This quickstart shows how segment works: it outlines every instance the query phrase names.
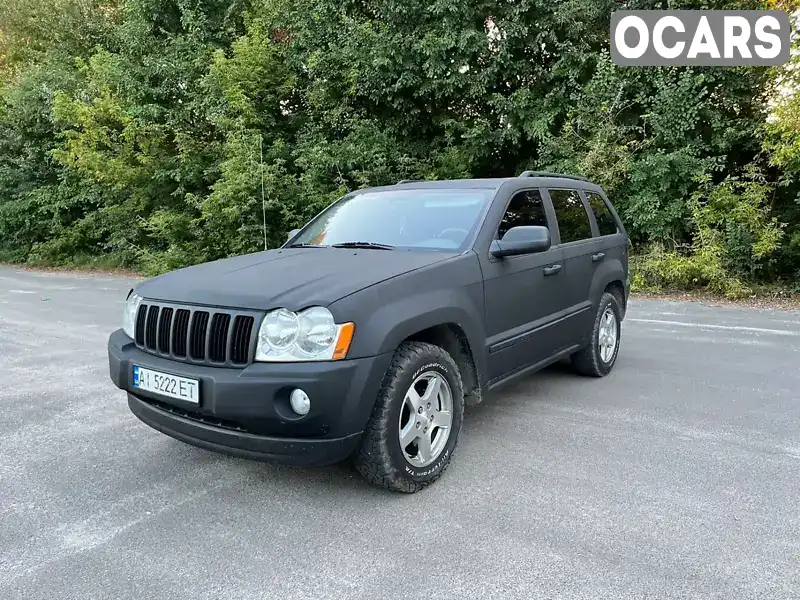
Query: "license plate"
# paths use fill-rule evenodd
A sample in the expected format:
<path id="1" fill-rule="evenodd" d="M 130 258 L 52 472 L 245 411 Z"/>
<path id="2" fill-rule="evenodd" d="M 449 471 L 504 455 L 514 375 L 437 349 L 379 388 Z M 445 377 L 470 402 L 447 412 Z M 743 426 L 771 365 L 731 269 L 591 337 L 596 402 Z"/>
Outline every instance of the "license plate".
<path id="1" fill-rule="evenodd" d="M 147 369 L 134 364 L 133 369 L 133 387 L 139 389 L 192 403 L 199 404 L 199 380 L 186 378 Z"/>

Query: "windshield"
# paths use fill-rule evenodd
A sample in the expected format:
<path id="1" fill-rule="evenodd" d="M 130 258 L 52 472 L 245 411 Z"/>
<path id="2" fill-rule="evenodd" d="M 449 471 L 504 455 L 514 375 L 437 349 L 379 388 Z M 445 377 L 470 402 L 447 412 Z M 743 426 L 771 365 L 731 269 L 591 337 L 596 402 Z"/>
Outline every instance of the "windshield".
<path id="1" fill-rule="evenodd" d="M 292 239 L 289 245 L 306 245 L 325 246 L 353 243 L 368 243 L 410 249 L 457 250 L 462 248 L 476 225 L 483 210 L 492 197 L 493 189 L 410 189 L 370 192 L 340 199 L 315 218 L 301 233 Z"/>

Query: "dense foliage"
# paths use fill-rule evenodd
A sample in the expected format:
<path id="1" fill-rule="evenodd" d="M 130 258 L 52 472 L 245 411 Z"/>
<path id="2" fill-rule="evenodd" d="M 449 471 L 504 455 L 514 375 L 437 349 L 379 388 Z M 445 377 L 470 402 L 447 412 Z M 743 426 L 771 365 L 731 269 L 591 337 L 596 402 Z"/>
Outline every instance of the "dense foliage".
<path id="1" fill-rule="evenodd" d="M 730 295 L 746 294 L 748 282 L 800 279 L 800 99 L 775 93 L 797 73 L 788 68 L 615 68 L 609 57 L 609 15 L 616 8 L 661 8 L 663 3 L 647 0 L 518 0 L 514 2 L 422 0 L 6 0 L 0 12 L 0 259 L 35 263 L 119 265 L 154 272 L 280 244 L 287 232 L 348 189 L 412 178 L 513 175 L 527 168 L 583 173 L 603 184 L 621 212 L 638 253 L 637 283 L 641 286 L 707 286 Z M 671 8 L 765 8 L 764 1 L 672 1 Z"/>

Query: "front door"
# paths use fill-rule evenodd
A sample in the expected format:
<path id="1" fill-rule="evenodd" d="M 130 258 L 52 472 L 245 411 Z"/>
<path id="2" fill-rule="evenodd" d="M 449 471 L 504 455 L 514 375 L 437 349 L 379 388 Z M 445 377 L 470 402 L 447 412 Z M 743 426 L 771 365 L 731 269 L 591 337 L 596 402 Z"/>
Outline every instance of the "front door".
<path id="1" fill-rule="evenodd" d="M 563 250 L 552 249 L 544 252 L 499 258 L 489 255 L 480 257 L 484 280 L 489 379 L 495 380 L 546 359 L 555 351 L 555 340 L 549 333 L 550 326 L 565 306 L 560 293 Z M 517 226 L 545 226 L 554 229 L 539 190 L 519 191 L 511 198 L 499 225 L 495 239 L 501 239 L 508 230 Z"/>

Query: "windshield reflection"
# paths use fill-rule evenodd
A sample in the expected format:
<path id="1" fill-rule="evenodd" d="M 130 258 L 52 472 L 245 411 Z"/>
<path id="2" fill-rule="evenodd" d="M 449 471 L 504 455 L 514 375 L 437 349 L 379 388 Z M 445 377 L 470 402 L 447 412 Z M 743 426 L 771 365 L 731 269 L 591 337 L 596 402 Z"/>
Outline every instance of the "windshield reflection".
<path id="1" fill-rule="evenodd" d="M 476 189 L 413 189 L 370 192 L 340 199 L 319 215 L 297 236 L 292 239 L 292 245 L 302 244 L 323 246 L 360 244 L 367 248 L 371 244 L 409 249 L 448 250 L 462 249 L 476 225 L 484 208 L 491 198 L 492 190 Z"/>

